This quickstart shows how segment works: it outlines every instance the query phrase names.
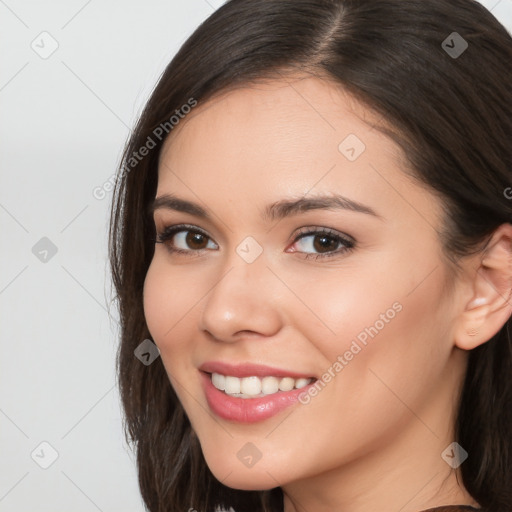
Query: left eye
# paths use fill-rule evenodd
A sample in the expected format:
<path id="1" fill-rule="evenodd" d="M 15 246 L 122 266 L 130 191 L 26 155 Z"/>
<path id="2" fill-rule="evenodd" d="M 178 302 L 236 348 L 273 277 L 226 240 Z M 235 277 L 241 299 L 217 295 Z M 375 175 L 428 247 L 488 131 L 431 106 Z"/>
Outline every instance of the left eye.
<path id="1" fill-rule="evenodd" d="M 335 256 L 339 254 L 352 249 L 355 244 L 353 240 L 339 234 L 335 230 L 326 229 L 304 232 L 295 238 L 294 245 L 299 245 L 299 249 L 292 252 L 303 252 L 308 254 L 305 258 L 314 257 L 315 253 L 310 251 L 317 251 L 316 258 Z"/>
<path id="2" fill-rule="evenodd" d="M 355 246 L 355 241 L 350 237 L 342 235 L 334 230 L 323 228 L 319 230 L 312 230 L 306 231 L 307 228 L 303 228 L 303 231 L 296 236 L 293 245 L 297 245 L 300 247 L 290 252 L 306 253 L 306 259 L 312 257 L 320 258 L 334 256 L 350 250 Z M 180 225 L 167 227 L 163 231 L 159 233 L 155 242 L 165 244 L 170 252 L 191 255 L 207 249 L 215 249 L 219 247 L 214 243 L 207 234 L 195 227 L 191 226 Z"/>

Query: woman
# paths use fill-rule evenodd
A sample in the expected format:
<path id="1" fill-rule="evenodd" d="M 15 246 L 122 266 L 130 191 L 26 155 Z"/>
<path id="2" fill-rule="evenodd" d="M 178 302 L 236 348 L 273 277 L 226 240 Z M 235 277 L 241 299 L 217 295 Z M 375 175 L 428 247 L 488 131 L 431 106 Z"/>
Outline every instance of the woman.
<path id="1" fill-rule="evenodd" d="M 140 489 L 150 511 L 211 511 L 221 506 L 238 512 L 271 511 L 512 511 L 512 350 L 509 334 L 512 282 L 512 145 L 511 36 L 483 6 L 471 0 L 231 0 L 209 17 L 184 44 L 160 79 L 125 149 L 112 207 L 110 254 L 122 325 L 118 370 L 128 439 L 136 445 Z"/>

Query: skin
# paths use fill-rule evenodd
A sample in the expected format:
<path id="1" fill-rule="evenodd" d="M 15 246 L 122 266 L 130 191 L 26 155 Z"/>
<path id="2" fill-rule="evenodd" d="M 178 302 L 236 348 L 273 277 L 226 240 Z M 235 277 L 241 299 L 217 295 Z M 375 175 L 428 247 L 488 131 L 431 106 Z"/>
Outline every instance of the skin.
<path id="1" fill-rule="evenodd" d="M 161 207 L 153 214 L 158 233 L 171 224 L 190 223 L 208 233 L 201 245 L 187 245 L 181 235 L 169 243 L 190 253 L 173 255 L 163 243 L 157 244 L 144 286 L 144 306 L 148 327 L 160 351 L 164 367 L 198 437 L 209 469 L 225 485 L 239 489 L 266 489 L 281 486 L 285 495 L 285 512 L 312 511 L 366 512 L 370 510 L 414 512 L 441 505 L 464 504 L 479 506 L 463 487 L 459 469 L 452 469 L 440 455 L 454 440 L 453 426 L 469 349 L 487 341 L 510 317 L 510 224 L 497 229 L 486 252 L 461 261 L 463 272 L 456 278 L 442 253 L 438 233 L 442 226 L 440 199 L 404 174 L 405 159 L 397 146 L 372 126 L 378 118 L 337 85 L 315 78 L 303 77 L 292 80 L 281 79 L 228 91 L 192 111 L 172 132 L 161 155 L 156 197 L 169 193 L 197 203 L 210 212 L 212 221 Z M 403 308 L 307 405 L 298 404 L 265 421 L 247 425 L 219 419 L 210 410 L 201 387 L 198 367 L 206 361 L 253 362 L 303 372 L 321 378 L 364 328 L 371 326 L 397 301 Z M 274 201 L 335 192 L 372 208 L 379 217 L 347 210 L 313 210 L 272 222 L 263 220 L 259 211 Z M 299 227 L 330 228 L 357 240 L 353 250 L 318 260 L 305 255 L 322 253 L 310 235 L 294 243 Z M 348 134 L 355 134 L 367 147 L 352 163 L 337 148 Z M 246 263 L 235 249 L 249 235 L 264 249 L 254 262 Z M 248 469 L 237 457 L 237 452 L 249 441 L 263 454 L 260 460 Z M 344 246 L 333 241 L 331 253 Z"/>

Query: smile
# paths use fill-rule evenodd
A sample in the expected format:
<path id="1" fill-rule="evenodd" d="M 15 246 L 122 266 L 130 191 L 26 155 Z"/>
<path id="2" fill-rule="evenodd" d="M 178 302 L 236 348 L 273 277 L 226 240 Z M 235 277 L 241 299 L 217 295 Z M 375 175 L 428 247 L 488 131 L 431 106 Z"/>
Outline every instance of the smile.
<path id="1" fill-rule="evenodd" d="M 315 379 L 311 378 L 301 378 L 295 379 L 291 377 L 286 377 L 280 378 L 272 376 L 259 377 L 257 376 L 252 376 L 241 378 L 235 376 L 225 375 L 218 373 L 211 373 L 211 380 L 214 387 L 228 395 L 234 397 L 247 399 L 266 396 L 295 389 L 300 389 L 311 383 Z"/>
<path id="2" fill-rule="evenodd" d="M 309 374 L 267 366 L 248 363 L 238 364 L 231 364 L 217 361 L 204 363 L 199 369 L 203 389 L 207 403 L 211 412 L 222 419 L 240 423 L 251 423 L 263 421 L 298 403 L 301 393 L 307 392 L 310 387 L 315 385 L 317 379 Z"/>

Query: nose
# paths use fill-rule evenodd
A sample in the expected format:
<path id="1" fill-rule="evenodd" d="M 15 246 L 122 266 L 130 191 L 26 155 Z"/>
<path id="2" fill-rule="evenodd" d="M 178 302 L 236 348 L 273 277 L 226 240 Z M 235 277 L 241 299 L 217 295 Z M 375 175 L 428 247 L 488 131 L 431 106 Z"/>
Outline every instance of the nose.
<path id="1" fill-rule="evenodd" d="M 200 330 L 209 332 L 217 341 L 234 342 L 251 335 L 271 336 L 278 332 L 282 325 L 279 297 L 283 295 L 282 284 L 266 265 L 266 261 L 261 255 L 255 262 L 247 263 L 235 254 L 220 271 L 211 291 L 204 298 L 203 308 L 200 319 Z"/>

